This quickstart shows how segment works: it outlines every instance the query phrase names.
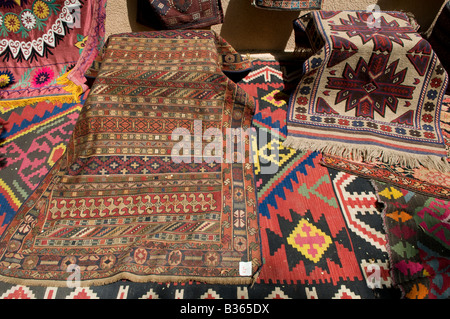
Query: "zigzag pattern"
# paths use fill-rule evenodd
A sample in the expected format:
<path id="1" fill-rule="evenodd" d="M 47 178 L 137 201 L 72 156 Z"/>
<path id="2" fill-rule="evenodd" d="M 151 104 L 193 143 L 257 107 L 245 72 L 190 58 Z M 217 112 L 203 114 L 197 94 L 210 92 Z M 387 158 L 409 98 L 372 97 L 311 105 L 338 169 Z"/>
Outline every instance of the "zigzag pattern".
<path id="1" fill-rule="evenodd" d="M 44 101 L 18 108 L 10 109 L 8 113 L 2 114 L 2 120 L 6 122 L 5 129 L 1 135 L 2 140 L 1 145 L 5 157 L 6 165 L 1 168 L 0 191 L 0 227 L 0 236 L 21 205 L 39 183 L 42 177 L 46 175 L 56 158 L 51 158 L 53 149 L 63 143 L 67 144 L 83 103 L 49 103 Z"/>

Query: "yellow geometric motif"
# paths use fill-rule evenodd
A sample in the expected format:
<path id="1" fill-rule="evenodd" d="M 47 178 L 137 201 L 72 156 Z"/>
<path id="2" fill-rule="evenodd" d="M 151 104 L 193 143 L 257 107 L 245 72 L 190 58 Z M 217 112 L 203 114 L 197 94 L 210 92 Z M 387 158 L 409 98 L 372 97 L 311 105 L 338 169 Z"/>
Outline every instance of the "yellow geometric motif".
<path id="1" fill-rule="evenodd" d="M 301 219 L 297 226 L 287 239 L 288 243 L 295 248 L 300 252 L 307 258 L 316 263 L 320 260 L 322 256 L 326 251 L 332 242 L 332 238 L 305 219 Z"/>
<path id="2" fill-rule="evenodd" d="M 379 194 L 389 199 L 397 199 L 403 196 L 403 193 L 393 187 L 388 187 L 383 190 L 384 191 L 379 192 Z"/>
<path id="3" fill-rule="evenodd" d="M 295 154 L 296 150 L 291 148 L 287 148 L 282 145 L 283 141 L 276 139 L 272 139 L 269 143 L 264 146 L 260 148 L 256 148 L 256 144 L 256 141 L 254 141 L 254 145 L 251 147 L 255 146 L 253 149 L 257 149 L 257 153 L 258 157 L 254 162 L 255 170 L 255 174 L 259 174 L 261 168 L 260 163 L 260 159 L 264 159 L 263 162 L 269 164 L 276 164 L 279 168 L 286 162 Z"/>
<path id="4" fill-rule="evenodd" d="M 50 166 L 53 166 L 57 161 L 64 153 L 66 149 L 66 147 L 65 143 L 60 143 L 59 145 L 55 146 L 52 150 L 50 155 L 48 161 L 47 161 Z"/>
<path id="5" fill-rule="evenodd" d="M 287 95 L 278 90 L 275 90 L 263 97 L 262 96 L 262 100 L 263 100 L 270 103 L 275 106 L 280 107 L 281 107 L 286 104 L 285 97 L 286 99 Z"/>

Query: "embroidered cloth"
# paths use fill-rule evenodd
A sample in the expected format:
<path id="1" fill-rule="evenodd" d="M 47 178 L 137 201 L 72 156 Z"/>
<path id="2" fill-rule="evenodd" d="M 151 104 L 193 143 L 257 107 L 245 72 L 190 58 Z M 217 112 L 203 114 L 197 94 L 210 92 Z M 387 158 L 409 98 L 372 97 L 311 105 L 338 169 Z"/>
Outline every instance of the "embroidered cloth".
<path id="1" fill-rule="evenodd" d="M 416 33 L 406 14 L 398 12 L 383 12 L 376 18 L 370 13 L 355 11 L 315 11 L 296 20 L 294 24 L 296 34 L 299 38 L 307 36 L 315 53 L 304 64 L 304 75 L 290 101 L 288 113 L 288 137 L 283 145 L 301 149 L 319 150 L 325 153 L 370 162 L 376 160 L 408 167 L 422 166 L 443 171 L 449 170 L 445 145 L 440 125 L 441 104 L 448 81 L 447 73 L 428 42 Z"/>
<path id="2" fill-rule="evenodd" d="M 260 8 L 278 10 L 300 10 L 321 9 L 322 0 L 309 0 L 305 1 L 301 0 L 253 0 L 252 4 L 256 7 Z"/>
<path id="3" fill-rule="evenodd" d="M 82 285 L 101 285 L 122 279 L 159 282 L 196 280 L 211 283 L 251 283 L 261 264 L 258 221 L 252 163 L 242 158 L 250 158 L 249 137 L 242 133 L 250 126 L 254 104 L 253 100 L 223 73 L 221 68 L 236 71 L 250 67 L 250 62 L 241 58 L 227 43 L 213 32 L 192 30 L 123 34 L 110 37 L 100 71 L 80 114 L 66 152 L 19 211 L 2 238 L 0 245 L 0 279 L 15 283 L 60 286 L 66 286 L 71 270 L 78 271 L 79 277 L 74 279 Z M 225 141 L 230 132 L 238 135 L 229 137 L 234 143 Z"/>
<path id="4" fill-rule="evenodd" d="M 196 29 L 203 28 L 222 23 L 224 18 L 221 0 L 138 0 L 137 13 L 137 22 L 142 24 L 159 30 L 176 29 Z"/>
<path id="5" fill-rule="evenodd" d="M 91 64 L 103 42 L 106 0 L 88 0 L 84 1 L 74 0 L 18 0 L 16 1 L 0 1 L 0 111 L 44 100 L 54 100 L 60 102 L 71 102 L 78 99 L 79 95 L 86 89 L 84 73 Z"/>

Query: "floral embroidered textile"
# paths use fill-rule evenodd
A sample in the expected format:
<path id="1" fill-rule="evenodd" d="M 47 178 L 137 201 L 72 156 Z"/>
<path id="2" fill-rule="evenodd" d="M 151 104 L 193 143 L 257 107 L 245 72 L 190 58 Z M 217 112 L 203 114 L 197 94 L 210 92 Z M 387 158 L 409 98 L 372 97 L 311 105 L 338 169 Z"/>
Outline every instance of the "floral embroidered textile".
<path id="1" fill-rule="evenodd" d="M 20 1 L 0 1 L 0 58 L 2 62 L 0 66 L 0 111 L 19 106 L 25 105 L 46 99 L 67 102 L 77 99 L 86 88 L 84 74 L 97 54 L 99 46 L 103 45 L 105 9 L 106 1 L 52 0 L 24 0 Z"/>

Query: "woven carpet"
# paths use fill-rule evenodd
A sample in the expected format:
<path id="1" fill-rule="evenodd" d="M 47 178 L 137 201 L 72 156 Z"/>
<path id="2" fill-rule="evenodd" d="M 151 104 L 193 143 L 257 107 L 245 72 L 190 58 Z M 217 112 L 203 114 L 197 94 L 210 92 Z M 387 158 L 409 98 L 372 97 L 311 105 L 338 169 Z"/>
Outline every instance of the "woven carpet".
<path id="1" fill-rule="evenodd" d="M 222 23 L 224 18 L 221 0 L 138 0 L 137 7 L 137 22 L 155 29 L 156 30 L 191 29 L 199 29 Z"/>
<path id="2" fill-rule="evenodd" d="M 220 299 L 307 299 L 398 298 L 397 289 L 392 288 L 388 265 L 388 255 L 377 237 L 383 237 L 384 232 L 380 213 L 375 206 L 376 198 L 373 186 L 365 179 L 319 166 L 320 155 L 312 152 L 289 151 L 280 144 L 286 134 L 286 114 L 289 92 L 295 88 L 301 74 L 298 63 L 254 60 L 252 72 L 238 84 L 251 95 L 257 97 L 253 123 L 259 135 L 268 132 L 267 143 L 261 143 L 259 150 L 260 157 L 255 168 L 263 255 L 266 260 L 254 285 L 221 285 L 196 282 L 152 282 L 142 283 L 123 280 L 103 286 L 79 287 L 44 287 L 0 282 L 0 298 L 72 299 L 77 298 L 102 299 Z M 311 228 L 311 252 L 306 249 L 306 235 L 302 250 L 288 243 L 289 234 L 301 222 Z M 280 156 L 279 162 L 268 160 L 270 149 L 266 148 L 268 141 L 277 142 Z M 372 289 L 367 283 L 376 276 L 375 269 L 379 269 L 381 289 Z M 330 238 L 333 242 L 327 246 L 314 246 L 314 234 L 319 238 Z M 283 255 L 284 261 L 276 259 Z M 277 128 L 281 134 L 274 134 Z M 325 212 L 331 209 L 330 216 Z M 276 171 L 269 171 L 275 166 Z M 271 192 L 270 185 L 275 186 Z"/>
<path id="3" fill-rule="evenodd" d="M 308 0 L 306 1 L 302 0 L 253 0 L 252 4 L 256 7 L 259 8 L 275 10 L 304 10 L 321 9 L 322 0 Z"/>
<path id="4" fill-rule="evenodd" d="M 2 62 L 0 66 L 0 112 L 4 112 L 11 108 L 28 105 L 34 102 L 49 100 L 60 102 L 72 102 L 77 101 L 82 92 L 86 90 L 84 73 L 91 64 L 97 53 L 99 47 L 103 44 L 106 0 L 78 0 L 19 0 L 17 1 L 0 1 L 0 57 Z"/>
<path id="5" fill-rule="evenodd" d="M 371 21 L 372 14 L 358 11 L 315 11 L 295 20 L 295 30 L 299 37 L 307 35 L 315 52 L 303 65 L 305 74 L 290 101 L 288 115 L 288 136 L 283 145 L 305 150 L 316 150 L 324 153 L 367 162 L 380 161 L 405 167 L 424 167 L 441 171 L 448 171 L 447 153 L 440 125 L 441 104 L 448 80 L 448 76 L 428 42 L 418 35 L 406 14 L 397 12 L 381 12 L 379 19 Z"/>
<path id="6" fill-rule="evenodd" d="M 66 152 L 23 205 L 4 233 L 0 251 L 0 271 L 2 279 L 11 283 L 66 286 L 70 269 L 78 269 L 80 277 L 75 280 L 84 286 L 106 284 L 122 279 L 137 281 L 183 281 L 194 280 L 211 283 L 251 283 L 261 264 L 256 195 L 254 187 L 253 166 L 240 158 L 248 158 L 249 145 L 241 131 L 250 126 L 254 104 L 251 98 L 222 72 L 221 67 L 234 71 L 250 66 L 224 41 L 212 31 L 168 31 L 117 35 L 109 38 L 102 66 L 76 124 Z M 226 143 L 227 134 L 239 134 L 238 143 Z M 209 144 L 201 136 L 207 133 L 217 137 Z M 222 154 L 232 154 L 230 162 L 222 160 Z"/>
<path id="7" fill-rule="evenodd" d="M 42 101 L 33 103 L 27 106 L 18 107 L 1 114 L 0 118 L 4 123 L 4 129 L 0 137 L 0 151 L 3 165 L 0 169 L 0 236 L 16 214 L 19 208 L 31 194 L 41 181 L 64 152 L 84 101 L 84 94 L 80 103 L 67 103 Z"/>
<path id="8" fill-rule="evenodd" d="M 379 182 L 374 182 L 380 200 L 385 206 L 383 214 L 388 240 L 392 277 L 396 285 L 401 288 L 403 297 L 410 299 L 448 299 L 450 295 L 450 204 L 448 200 L 442 200 L 426 196 L 402 189 L 392 185 Z"/>

